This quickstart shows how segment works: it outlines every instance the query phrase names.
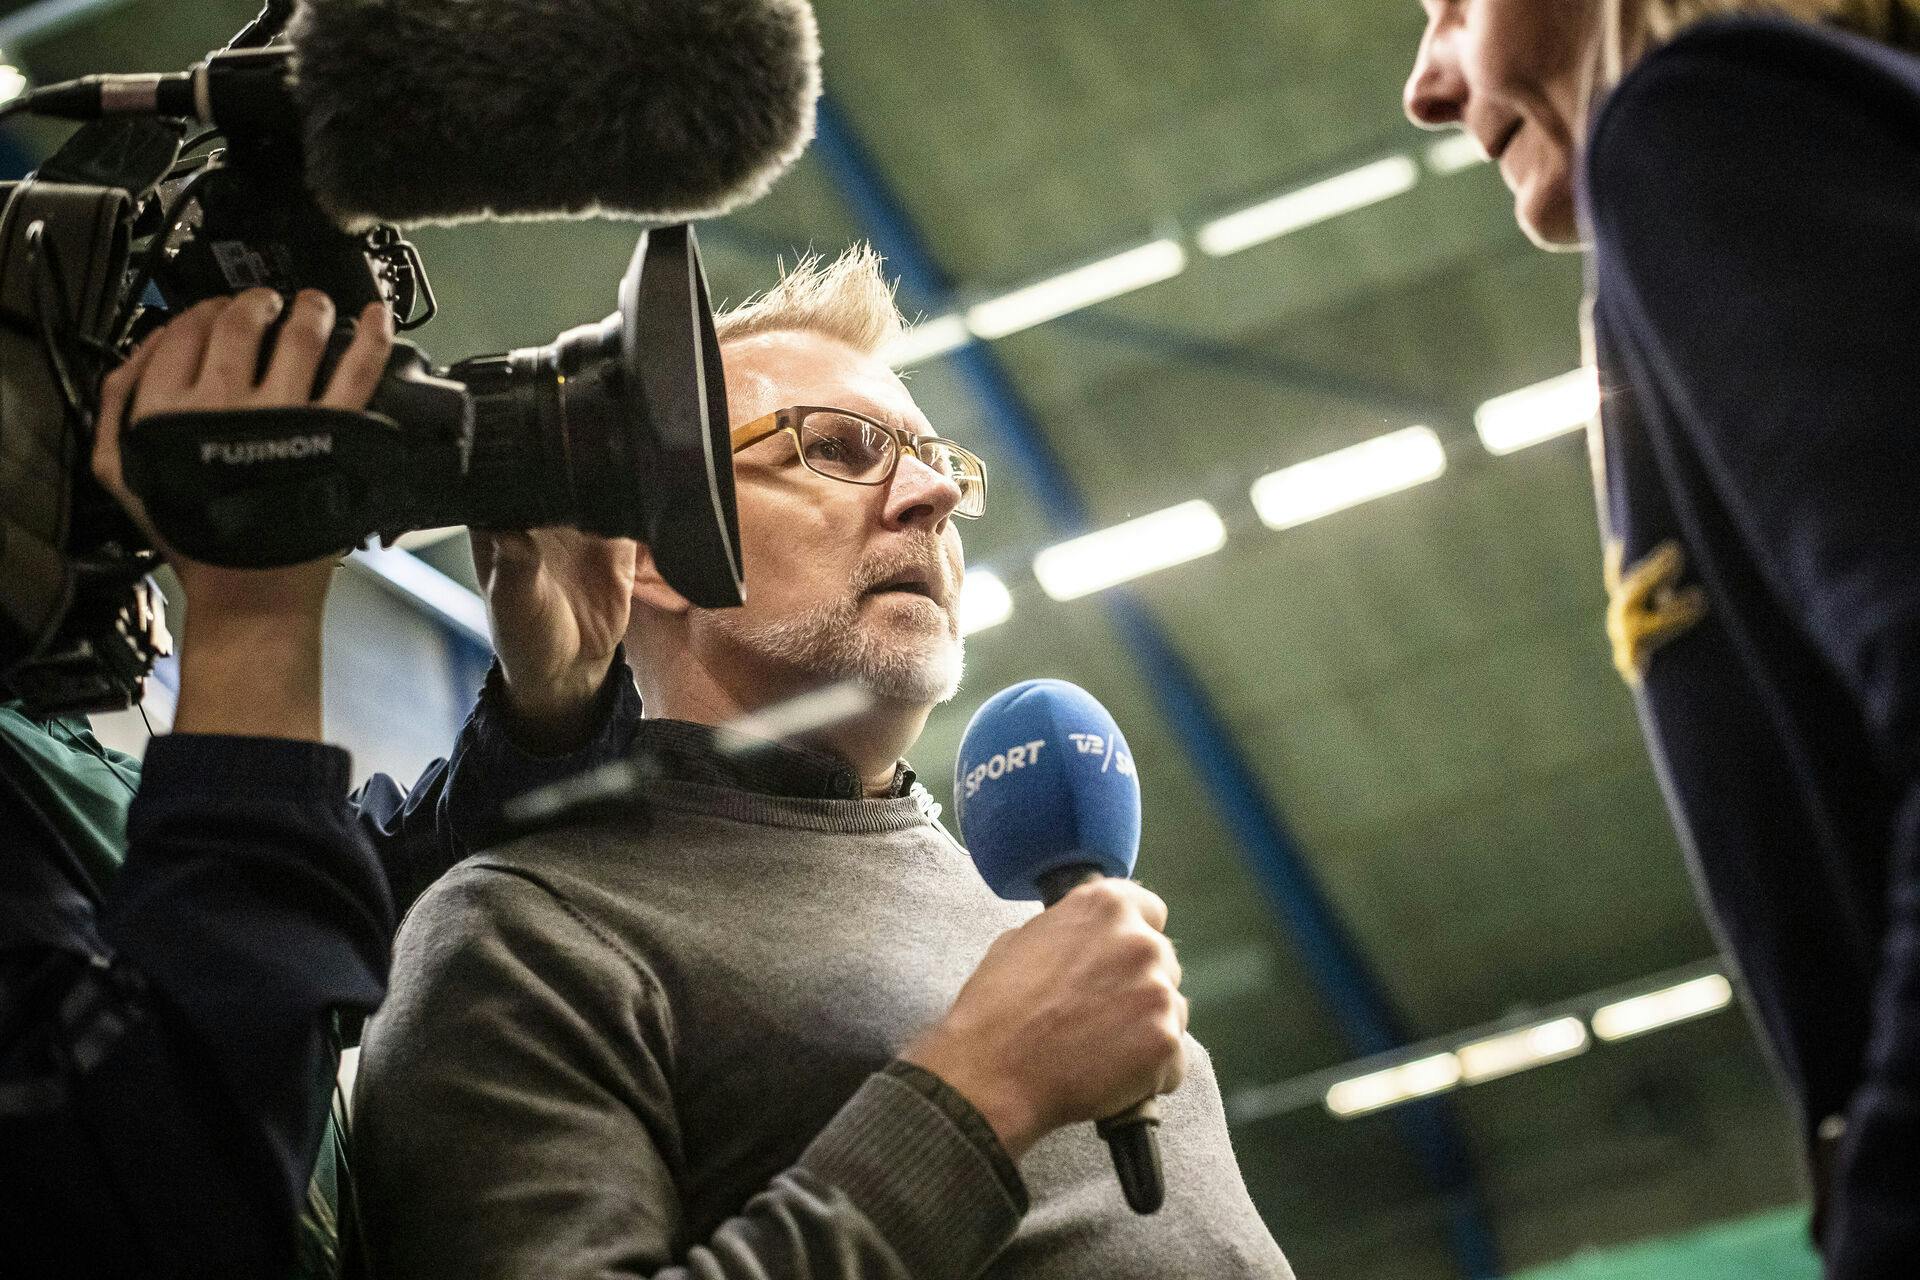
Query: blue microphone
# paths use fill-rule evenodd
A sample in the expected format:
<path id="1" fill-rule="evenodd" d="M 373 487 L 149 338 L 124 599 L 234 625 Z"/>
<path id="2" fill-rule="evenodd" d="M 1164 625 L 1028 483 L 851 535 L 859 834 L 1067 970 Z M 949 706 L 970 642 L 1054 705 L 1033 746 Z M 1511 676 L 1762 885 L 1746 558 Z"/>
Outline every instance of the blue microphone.
<path id="1" fill-rule="evenodd" d="M 1084 689 L 1056 678 L 1022 681 L 992 697 L 975 713 L 964 736 L 956 769 L 954 797 L 962 838 L 985 881 L 1003 899 L 1040 901 L 1049 907 L 1079 884 L 1101 877 L 1130 877 L 1137 860 L 1141 826 L 1140 788 L 1134 761 L 1125 739 L 1108 711 Z M 1097 1130 L 1107 1142 L 1127 1203 L 1139 1214 L 1155 1213 L 1164 1200 L 1164 1181 L 1155 1129 L 1160 1121 L 1156 1099 L 1150 1098 L 1124 1112 L 1098 1121 Z"/>

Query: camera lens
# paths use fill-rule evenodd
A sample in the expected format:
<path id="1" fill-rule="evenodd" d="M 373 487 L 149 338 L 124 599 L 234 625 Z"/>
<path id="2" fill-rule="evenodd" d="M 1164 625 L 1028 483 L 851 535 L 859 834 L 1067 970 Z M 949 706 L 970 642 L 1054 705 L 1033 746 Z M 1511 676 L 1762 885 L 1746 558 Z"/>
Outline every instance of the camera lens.
<path id="1" fill-rule="evenodd" d="M 433 521 L 509 529 L 559 524 L 646 542 L 668 583 L 698 606 L 723 607 L 741 603 L 741 573 L 723 378 L 697 247 L 688 228 L 673 226 L 644 235 L 620 289 L 620 311 L 605 320 L 566 331 L 548 345 L 464 362 L 448 372 L 471 396 L 471 422 L 457 443 L 462 483 Z"/>

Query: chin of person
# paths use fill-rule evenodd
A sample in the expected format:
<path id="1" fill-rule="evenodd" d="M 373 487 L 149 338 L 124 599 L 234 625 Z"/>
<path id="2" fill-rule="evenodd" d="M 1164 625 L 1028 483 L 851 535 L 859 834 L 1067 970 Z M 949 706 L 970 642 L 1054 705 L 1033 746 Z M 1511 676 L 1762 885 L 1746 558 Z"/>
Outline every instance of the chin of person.
<path id="1" fill-rule="evenodd" d="M 879 606 L 892 620 L 901 625 L 917 629 L 938 629 L 944 634 L 948 629 L 950 620 L 947 611 L 934 601 L 923 596 L 902 593 L 881 599 Z"/>
<path id="2" fill-rule="evenodd" d="M 1516 218 L 1522 230 L 1537 247 L 1554 252 L 1575 252 L 1582 248 L 1572 190 L 1565 181 L 1524 180 L 1515 190 Z"/>

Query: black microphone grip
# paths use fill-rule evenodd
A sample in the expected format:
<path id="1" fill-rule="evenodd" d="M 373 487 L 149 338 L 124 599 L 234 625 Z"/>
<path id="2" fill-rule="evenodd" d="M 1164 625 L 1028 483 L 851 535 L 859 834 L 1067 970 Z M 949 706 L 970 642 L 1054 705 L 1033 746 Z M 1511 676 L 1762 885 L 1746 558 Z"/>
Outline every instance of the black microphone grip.
<path id="1" fill-rule="evenodd" d="M 1117 1177 L 1129 1207 L 1139 1214 L 1154 1214 L 1164 1203 L 1164 1175 L 1156 1131 L 1161 1121 L 1157 1097 L 1150 1096 L 1125 1110 L 1096 1122 L 1096 1131 L 1107 1143 Z M 1093 864 L 1079 863 L 1051 869 L 1035 877 L 1045 906 L 1049 908 L 1079 885 L 1104 877 L 1104 873 Z"/>

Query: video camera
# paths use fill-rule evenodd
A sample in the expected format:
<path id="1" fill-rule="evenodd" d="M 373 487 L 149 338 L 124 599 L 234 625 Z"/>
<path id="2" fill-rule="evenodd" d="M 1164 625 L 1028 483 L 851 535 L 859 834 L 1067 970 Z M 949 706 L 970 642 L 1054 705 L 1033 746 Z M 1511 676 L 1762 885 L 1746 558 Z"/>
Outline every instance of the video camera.
<path id="1" fill-rule="evenodd" d="M 254 287 L 323 289 L 346 318 L 377 299 L 409 330 L 431 319 L 436 307 L 419 254 L 390 224 L 349 232 L 325 211 L 305 178 L 298 114 L 288 94 L 290 46 L 281 38 L 292 0 L 271 0 L 258 19 L 187 76 L 94 78 L 93 100 L 135 90 L 150 97 L 139 114 L 107 115 L 83 126 L 31 177 L 0 185 L 0 694 L 18 697 L 36 714 L 116 709 L 136 700 L 164 640 L 159 595 L 147 577 L 158 555 L 89 473 L 99 380 L 143 334 L 193 302 Z M 510 530 L 557 524 L 646 542 L 668 583 L 703 608 L 740 604 L 742 580 L 721 364 L 697 241 L 689 225 L 665 225 L 642 233 L 609 318 L 564 332 L 546 346 L 474 357 L 443 368 L 402 340 L 366 414 L 317 409 L 186 415 L 128 431 L 123 443 L 128 479 L 163 536 L 184 554 L 224 566 L 263 568 L 291 564 L 413 529 L 461 524 Z M 59 94 L 37 94 L 27 109 L 60 111 Z M 217 126 L 189 137 L 192 117 Z"/>

